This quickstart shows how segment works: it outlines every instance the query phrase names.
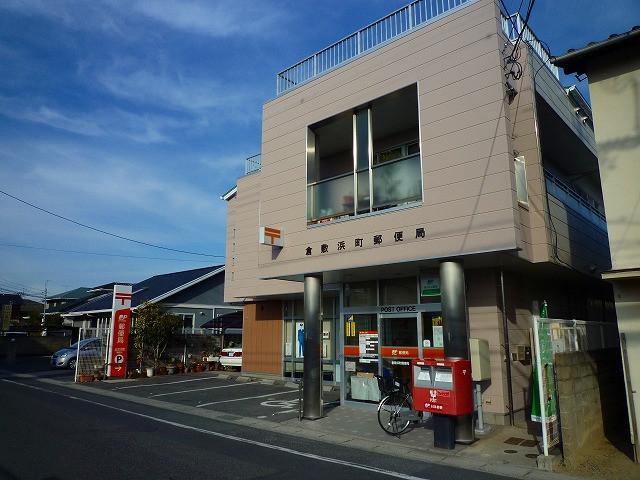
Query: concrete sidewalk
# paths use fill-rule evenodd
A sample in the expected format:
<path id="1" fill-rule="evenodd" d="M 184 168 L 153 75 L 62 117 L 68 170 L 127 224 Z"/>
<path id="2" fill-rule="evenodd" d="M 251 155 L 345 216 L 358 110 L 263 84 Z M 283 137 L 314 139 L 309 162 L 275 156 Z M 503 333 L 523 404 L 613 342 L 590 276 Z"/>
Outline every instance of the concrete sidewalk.
<path id="1" fill-rule="evenodd" d="M 460 468 L 502 475 L 510 478 L 533 479 L 559 479 L 580 478 L 538 470 L 536 465 L 537 448 L 524 442 L 530 439 L 520 430 L 513 428 L 498 427 L 479 441 L 470 446 L 456 446 L 455 450 L 434 449 L 433 444 L 433 435 L 428 421 L 398 437 L 388 435 L 379 428 L 375 409 L 355 408 L 341 406 L 328 409 L 324 418 L 314 421 L 299 421 L 293 418 L 282 422 L 275 422 L 254 417 L 242 416 L 225 412 L 191 406 L 153 398 L 146 398 L 90 384 L 79 385 L 50 378 L 33 377 L 40 382 L 139 404 L 249 427 L 318 441 L 332 445 L 350 447 L 375 453 L 439 464 L 452 465 Z M 238 381 L 246 381 L 246 376 L 238 375 Z"/>

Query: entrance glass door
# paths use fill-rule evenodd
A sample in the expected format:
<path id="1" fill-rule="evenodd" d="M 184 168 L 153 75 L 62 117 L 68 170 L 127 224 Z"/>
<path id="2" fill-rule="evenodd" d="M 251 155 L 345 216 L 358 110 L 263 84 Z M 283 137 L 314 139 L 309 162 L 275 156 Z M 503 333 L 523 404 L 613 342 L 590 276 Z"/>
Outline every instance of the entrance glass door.
<path id="1" fill-rule="evenodd" d="M 344 329 L 344 369 L 345 375 L 343 384 L 345 389 L 345 400 L 352 400 L 377 403 L 380 399 L 377 381 L 374 375 L 379 374 L 379 346 L 378 323 L 377 314 L 354 314 L 345 316 Z"/>
<path id="2" fill-rule="evenodd" d="M 414 314 L 412 315 L 380 315 L 381 333 L 381 363 L 382 371 L 384 376 L 390 375 L 399 379 L 403 382 L 411 383 L 411 361 L 415 358 L 419 358 L 419 332 L 418 315 Z"/>

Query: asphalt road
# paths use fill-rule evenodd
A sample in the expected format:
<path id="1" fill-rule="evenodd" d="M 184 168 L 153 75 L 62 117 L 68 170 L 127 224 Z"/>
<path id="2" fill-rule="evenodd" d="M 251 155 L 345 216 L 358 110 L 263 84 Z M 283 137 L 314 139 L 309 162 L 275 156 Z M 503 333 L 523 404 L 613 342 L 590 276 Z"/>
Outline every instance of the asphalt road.
<path id="1" fill-rule="evenodd" d="M 9 480 L 22 479 L 54 480 L 59 479 L 180 479 L 184 478 L 247 479 L 359 479 L 419 478 L 432 479 L 497 479 L 502 477 L 445 466 L 407 460 L 230 424 L 82 392 L 28 378 L 5 375 L 0 381 L 0 478 Z"/>

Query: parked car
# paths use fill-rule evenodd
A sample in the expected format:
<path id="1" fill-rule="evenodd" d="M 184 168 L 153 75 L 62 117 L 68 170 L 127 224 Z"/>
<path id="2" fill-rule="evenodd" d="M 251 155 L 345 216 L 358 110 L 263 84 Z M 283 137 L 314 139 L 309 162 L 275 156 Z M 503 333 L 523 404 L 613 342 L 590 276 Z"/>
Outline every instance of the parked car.
<path id="1" fill-rule="evenodd" d="M 77 360 L 78 350 L 78 341 L 70 346 L 57 351 L 51 357 L 50 366 L 54 368 L 66 368 L 75 369 Z M 87 338 L 79 342 L 80 346 L 79 350 L 81 359 L 87 357 L 102 356 L 102 342 L 100 338 Z"/>
<path id="2" fill-rule="evenodd" d="M 222 349 L 219 360 L 220 364 L 226 369 L 236 368 L 240 369 L 242 365 L 242 346 L 229 346 L 226 348 Z"/>

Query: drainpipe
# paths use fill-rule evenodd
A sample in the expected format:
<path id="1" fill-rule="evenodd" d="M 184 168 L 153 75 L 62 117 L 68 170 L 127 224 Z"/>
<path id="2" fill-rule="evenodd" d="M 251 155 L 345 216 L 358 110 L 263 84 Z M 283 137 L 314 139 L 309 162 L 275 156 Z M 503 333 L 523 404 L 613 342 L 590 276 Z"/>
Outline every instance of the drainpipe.
<path id="1" fill-rule="evenodd" d="M 506 310 L 505 292 L 504 283 L 504 274 L 503 267 L 500 268 L 501 305 L 503 325 L 506 371 L 508 395 L 508 405 L 510 425 L 514 426 L 514 415 L 513 392 L 512 384 L 511 363 L 508 320 Z"/>

